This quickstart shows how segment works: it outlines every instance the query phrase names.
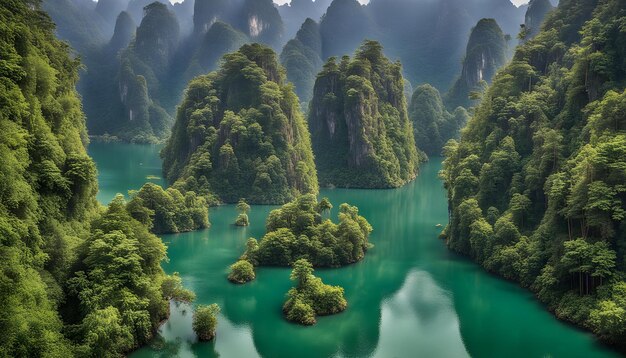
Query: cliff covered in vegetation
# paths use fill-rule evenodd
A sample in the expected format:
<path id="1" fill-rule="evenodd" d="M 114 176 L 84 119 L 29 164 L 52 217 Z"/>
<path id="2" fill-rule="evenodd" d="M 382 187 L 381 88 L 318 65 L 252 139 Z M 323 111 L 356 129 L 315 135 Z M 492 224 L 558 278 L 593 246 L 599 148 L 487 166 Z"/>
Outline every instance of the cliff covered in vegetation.
<path id="1" fill-rule="evenodd" d="M 233 203 L 244 197 L 250 203 L 266 203 L 279 204 L 291 200 L 301 193 L 317 193 L 318 186 L 309 133 L 299 107 L 298 100 L 291 85 L 286 83 L 284 70 L 277 61 L 276 55 L 270 48 L 257 44 L 243 46 L 239 51 L 226 55 L 219 70 L 191 81 L 180 106 L 172 135 L 162 153 L 164 160 L 163 168 L 168 180 L 176 186 L 204 194 L 215 194 L 221 201 Z"/>
<path id="2" fill-rule="evenodd" d="M 0 6 L 0 28 L 4 36 L 0 37 L 0 171 L 0 262 L 0 329 L 2 336 L 0 355 L 12 357 L 60 357 L 121 355 L 147 342 L 153 335 L 159 322 L 167 315 L 168 299 L 192 299 L 192 294 L 182 288 L 179 278 L 166 276 L 159 265 L 165 257 L 165 245 L 148 230 L 148 226 L 132 218 L 122 198 L 118 197 L 105 210 L 96 201 L 97 186 L 95 165 L 84 149 L 87 142 L 84 116 L 75 86 L 78 79 L 79 61 L 70 57 L 69 46 L 53 37 L 54 26 L 36 0 L 5 0 Z"/>
<path id="3" fill-rule="evenodd" d="M 373 41 L 365 41 L 352 59 L 345 55 L 338 64 L 336 58 L 330 58 L 318 75 L 315 85 L 313 98 L 310 105 L 309 120 L 317 166 L 321 184 L 327 186 L 375 188 L 399 187 L 416 177 L 418 169 L 419 157 L 414 142 L 412 126 L 408 119 L 401 65 L 390 61 L 383 55 L 381 45 Z"/>
<path id="4" fill-rule="evenodd" d="M 624 2 L 619 0 L 561 0 L 557 9 L 549 14 L 539 34 L 518 48 L 512 62 L 497 75 L 459 141 L 448 144 L 442 177 L 448 190 L 451 218 L 444 235 L 450 248 L 468 255 L 488 269 L 531 289 L 560 317 L 590 329 L 606 341 L 624 346 L 626 327 L 625 283 L 626 211 L 626 144 L 624 110 L 626 103 L 626 34 L 623 29 L 626 13 Z"/>
<path id="5" fill-rule="evenodd" d="M 472 97 L 473 92 L 481 93 L 491 81 L 499 68 L 503 66 L 506 62 L 507 41 L 502 31 L 494 19 L 481 19 L 472 30 L 467 46 L 461 74 L 447 95 L 446 102 L 449 108 L 454 108 L 458 106 L 468 107 L 473 104 Z"/>

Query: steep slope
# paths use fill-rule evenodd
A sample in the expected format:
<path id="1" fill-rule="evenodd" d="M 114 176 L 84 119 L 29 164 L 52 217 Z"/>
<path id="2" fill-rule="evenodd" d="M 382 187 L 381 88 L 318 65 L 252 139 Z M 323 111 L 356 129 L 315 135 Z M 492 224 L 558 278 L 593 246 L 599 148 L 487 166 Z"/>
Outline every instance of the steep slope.
<path id="1" fill-rule="evenodd" d="M 374 41 L 365 41 L 357 51 L 352 59 L 344 57 L 338 65 L 334 57 L 330 59 L 318 75 L 315 84 L 314 95 L 310 105 L 309 124 L 313 140 L 313 146 L 321 185 L 328 186 L 374 188 L 398 187 L 413 179 L 417 175 L 419 159 L 414 141 L 411 124 L 408 120 L 401 65 L 390 61 L 382 54 L 382 46 Z"/>
<path id="2" fill-rule="evenodd" d="M 277 49 L 282 43 L 282 36 L 284 31 L 284 27 L 282 19 L 278 11 L 271 0 L 196 0 L 194 10 L 194 31 L 197 35 L 201 35 L 207 32 L 216 21 L 221 21 L 229 24 L 249 37 L 253 41 L 263 43 L 271 46 Z"/>
<path id="3" fill-rule="evenodd" d="M 426 84 L 418 87 L 413 94 L 409 108 L 409 117 L 413 125 L 414 135 L 416 146 L 425 152 L 429 156 L 433 155 L 437 156 L 441 154 L 444 144 L 450 139 L 454 139 L 458 138 L 460 130 L 466 123 L 469 117 L 467 111 L 462 107 L 458 107 L 453 113 L 449 113 L 444 106 L 442 99 L 438 90 L 430 85 Z"/>
<path id="4" fill-rule="evenodd" d="M 54 37 L 52 22 L 40 8 L 40 1 L 6 0 L 0 4 L 0 26 L 3 35 L 0 39 L 0 74 L 0 238 L 0 305 L 1 356 L 30 357 L 119 356 L 147 342 L 155 332 L 159 322 L 167 315 L 168 301 L 182 292 L 180 281 L 165 275 L 159 264 L 165 257 L 165 247 L 159 238 L 149 233 L 147 223 L 140 223 L 131 217 L 122 198 L 115 199 L 107 209 L 101 208 L 96 201 L 97 186 L 95 165 L 84 149 L 87 141 L 84 116 L 75 86 L 78 79 L 79 61 L 71 57 L 69 47 Z M 162 282 L 168 282 L 176 291 L 163 292 Z"/>
<path id="5" fill-rule="evenodd" d="M 146 14 L 137 30 L 135 39 L 127 49 L 121 54 L 121 67 L 119 75 L 119 94 L 125 114 L 117 134 L 130 141 L 147 142 L 157 141 L 168 132 L 172 119 L 164 108 L 171 108 L 170 101 L 173 94 L 168 83 L 171 81 L 169 75 L 172 65 L 172 60 L 179 44 L 179 26 L 175 15 L 164 5 L 156 1 L 145 8 Z"/>
<path id="6" fill-rule="evenodd" d="M 287 79 L 294 84 L 296 92 L 301 102 L 306 103 L 312 98 L 316 74 L 320 71 L 323 63 L 321 56 L 321 38 L 319 25 L 309 17 L 302 25 L 295 38 L 289 41 L 282 50 L 280 57 L 281 62 L 286 69 Z"/>
<path id="7" fill-rule="evenodd" d="M 197 47 L 187 72 L 186 77 L 191 78 L 203 74 L 216 69 L 219 59 L 227 53 L 233 52 L 240 48 L 243 44 L 249 42 L 249 38 L 241 32 L 236 30 L 228 24 L 217 20 L 203 36 L 201 42 Z"/>
<path id="8" fill-rule="evenodd" d="M 334 0 L 328 8 L 320 23 L 320 30 L 322 41 L 322 60 L 332 56 L 344 56 L 342 55 L 353 53 L 364 40 L 371 37 L 375 28 L 366 6 L 362 5 L 356 0 Z"/>
<path id="9" fill-rule="evenodd" d="M 467 107 L 472 104 L 470 97 L 471 92 L 475 91 L 480 92 L 492 79 L 498 69 L 505 64 L 506 60 L 507 42 L 500 28 L 494 19 L 482 19 L 478 23 L 472 30 L 467 46 L 461 74 L 447 95 L 446 102 L 449 108 L 454 108 L 458 106 L 462 106 Z"/>
<path id="10" fill-rule="evenodd" d="M 121 11 L 117 17 L 114 32 L 112 37 L 109 43 L 109 51 L 116 53 L 120 50 L 125 48 L 128 46 L 135 35 L 137 27 L 131 16 L 125 11 Z"/>
<path id="11" fill-rule="evenodd" d="M 113 23 L 121 12 L 127 9 L 129 0 L 99 0 L 96 4 L 95 11 L 97 13 L 108 23 Z"/>
<path id="12" fill-rule="evenodd" d="M 530 0 L 525 16 L 525 20 L 520 33 L 518 36 L 521 42 L 528 41 L 537 35 L 546 16 L 553 8 L 553 7 L 549 0 Z"/>
<path id="13" fill-rule="evenodd" d="M 307 18 L 311 18 L 318 23 L 332 1 L 330 0 L 291 0 L 290 2 L 277 7 L 285 25 L 285 38 L 294 38 L 301 26 Z"/>
<path id="14" fill-rule="evenodd" d="M 218 71 L 192 80 L 179 107 L 172 135 L 162 153 L 164 172 L 168 180 L 178 187 L 193 190 L 203 194 L 213 194 L 225 202 L 237 202 L 241 197 L 252 203 L 285 203 L 300 193 L 317 193 L 318 187 L 309 134 L 292 86 L 285 83 L 284 69 L 278 64 L 275 53 L 271 49 L 258 44 L 243 45 L 239 51 L 225 56 L 224 61 Z"/>
<path id="15" fill-rule="evenodd" d="M 624 186 L 626 179 L 626 122 L 623 115 L 626 104 L 626 33 L 622 30 L 626 16 L 626 4 L 620 0 L 561 0 L 557 9 L 549 14 L 539 34 L 517 49 L 514 60 L 498 74 L 463 133 L 461 141 L 447 145 L 443 176 L 449 196 L 451 219 L 444 235 L 450 248 L 468 255 L 490 270 L 530 288 L 560 317 L 592 330 L 603 339 L 623 346 L 626 336 L 625 291 L 626 193 Z"/>

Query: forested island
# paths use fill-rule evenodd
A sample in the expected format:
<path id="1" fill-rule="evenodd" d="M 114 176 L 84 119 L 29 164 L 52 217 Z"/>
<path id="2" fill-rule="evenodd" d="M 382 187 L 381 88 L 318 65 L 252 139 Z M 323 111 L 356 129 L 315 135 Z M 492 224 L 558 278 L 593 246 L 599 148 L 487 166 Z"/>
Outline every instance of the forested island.
<path id="1" fill-rule="evenodd" d="M 408 118 L 401 63 L 393 63 L 384 56 L 380 43 L 373 41 L 365 41 L 352 58 L 345 56 L 339 61 L 333 56 L 329 59 L 317 77 L 310 106 L 308 119 L 312 137 L 316 163 L 321 185 L 326 186 L 361 188 L 387 188 L 400 186 L 416 177 L 420 158 L 414 141 L 412 126 Z"/>
<path id="2" fill-rule="evenodd" d="M 318 202 L 314 195 L 309 194 L 301 196 L 277 209 L 271 211 L 266 223 L 266 233 L 260 241 L 251 238 L 247 244 L 247 249 L 241 258 L 257 266 L 288 266 L 299 259 L 306 258 L 314 267 L 338 267 L 354 263 L 362 259 L 370 246 L 368 239 L 372 228 L 366 219 L 358 214 L 358 208 L 344 203 L 339 207 L 339 223 L 335 224 L 327 217 L 332 206 L 326 198 Z"/>
<path id="3" fill-rule="evenodd" d="M 294 262 L 290 279 L 296 283 L 295 287 L 291 288 L 287 294 L 287 299 L 283 307 L 284 314 L 288 320 L 297 323 L 304 325 L 312 325 L 316 323 L 315 316 L 329 315 L 338 313 L 346 309 L 347 303 L 343 294 L 343 288 L 324 284 L 321 279 L 313 275 L 313 266 L 305 259 L 300 259 Z"/>
<path id="4" fill-rule="evenodd" d="M 162 152 L 164 171 L 168 180 L 178 187 L 205 195 L 214 195 L 219 201 L 232 203 L 244 198 L 251 203 L 281 204 L 291 200 L 300 194 L 317 193 L 318 185 L 309 132 L 302 114 L 299 109 L 299 102 L 292 85 L 286 83 L 284 71 L 272 49 L 258 44 L 243 45 L 237 52 L 226 55 L 219 70 L 192 80 L 185 92 L 171 136 Z"/>
<path id="5" fill-rule="evenodd" d="M 559 317 L 590 329 L 605 340 L 623 347 L 624 342 L 626 311 L 624 273 L 626 198 L 626 145 L 624 111 L 626 103 L 624 58 L 626 51 L 622 26 L 625 14 L 623 1 L 562 0 L 556 10 L 550 13 L 538 34 L 517 48 L 514 58 L 495 78 L 458 142 L 452 140 L 445 148 L 446 158 L 442 177 L 448 190 L 451 219 L 444 235 L 450 248 L 470 256 L 486 268 L 531 289 Z"/>

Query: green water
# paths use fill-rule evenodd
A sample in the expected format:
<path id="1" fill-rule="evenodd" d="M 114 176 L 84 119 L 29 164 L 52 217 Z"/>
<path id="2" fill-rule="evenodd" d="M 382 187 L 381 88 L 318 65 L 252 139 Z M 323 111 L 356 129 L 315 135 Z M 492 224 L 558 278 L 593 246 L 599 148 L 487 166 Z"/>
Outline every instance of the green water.
<path id="1" fill-rule="evenodd" d="M 423 166 L 419 179 L 404 187 L 394 190 L 323 190 L 321 195 L 329 197 L 336 207 L 344 201 L 356 205 L 375 228 L 370 241 L 376 245 L 361 263 L 340 269 L 315 271 L 326 283 L 343 286 L 349 306 L 346 311 L 338 315 L 320 318 L 314 327 L 302 327 L 288 323 L 280 316 L 284 295 L 290 286 L 288 269 L 262 268 L 257 271 L 257 280 L 244 286 L 231 285 L 226 279 L 227 267 L 242 253 L 247 237 L 261 237 L 264 231 L 264 221 L 272 206 L 253 206 L 250 216 L 252 226 L 240 229 L 232 225 L 237 213 L 232 205 L 210 210 L 211 228 L 203 231 L 162 237 L 168 246 L 169 262 L 162 265 L 167 272 L 180 272 L 186 286 L 194 290 L 199 304 L 218 303 L 222 308 L 215 342 L 197 343 L 191 328 L 191 311 L 189 307 L 173 305 L 171 318 L 161 327 L 159 336 L 152 345 L 133 353 L 131 357 L 304 357 L 586 357 L 610 357 L 616 354 L 597 343 L 591 335 L 556 320 L 526 291 L 513 284 L 487 274 L 478 266 L 450 252 L 437 237 L 447 218 L 445 194 L 437 175 L 441 161 L 434 159 Z M 140 187 L 147 175 L 159 175 L 158 147 L 112 144 L 91 145 L 90 153 L 97 162 L 100 173 L 101 200 L 108 200 L 116 193 Z"/>

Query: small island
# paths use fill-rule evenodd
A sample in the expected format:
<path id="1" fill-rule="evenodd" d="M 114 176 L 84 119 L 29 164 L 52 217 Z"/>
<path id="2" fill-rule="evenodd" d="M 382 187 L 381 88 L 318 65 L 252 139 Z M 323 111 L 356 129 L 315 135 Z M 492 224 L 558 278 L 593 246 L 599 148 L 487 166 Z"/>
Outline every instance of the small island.
<path id="1" fill-rule="evenodd" d="M 266 227 L 267 232 L 261 240 L 250 239 L 242 259 L 248 261 L 255 266 L 289 266 L 298 259 L 305 258 L 315 267 L 339 267 L 357 262 L 363 258 L 366 252 L 371 246 L 368 241 L 372 228 L 368 221 L 358 213 L 358 208 L 344 203 L 340 207 L 338 224 L 331 221 L 327 214 L 332 207 L 331 203 L 325 198 L 318 202 L 315 195 L 307 194 L 299 197 L 295 200 L 271 212 L 267 220 Z"/>
<path id="2" fill-rule="evenodd" d="M 215 337 L 217 324 L 217 316 L 220 311 L 220 307 L 215 303 L 207 306 L 203 305 L 198 306 L 195 310 L 193 317 L 192 327 L 197 336 L 200 341 L 210 341 Z"/>
<path id="3" fill-rule="evenodd" d="M 235 224 L 237 226 L 248 226 L 250 225 L 249 220 L 248 213 L 250 210 L 250 205 L 246 203 L 245 199 L 240 199 L 237 205 L 236 204 L 236 208 L 239 213 L 236 219 Z"/>
<path id="4" fill-rule="evenodd" d="M 296 282 L 296 286 L 290 289 L 287 294 L 287 299 L 283 307 L 283 313 L 288 320 L 303 325 L 314 325 L 316 322 L 316 316 L 330 315 L 344 311 L 347 306 L 347 302 L 344 296 L 344 288 L 337 286 L 333 286 L 324 284 L 321 279 L 313 275 L 314 270 L 312 264 L 305 259 L 299 259 L 294 264 L 290 279 Z"/>
<path id="5" fill-rule="evenodd" d="M 240 260 L 230 266 L 230 272 L 227 279 L 233 283 L 242 284 L 249 282 L 255 279 L 254 266 L 248 261 L 244 260 Z"/>

